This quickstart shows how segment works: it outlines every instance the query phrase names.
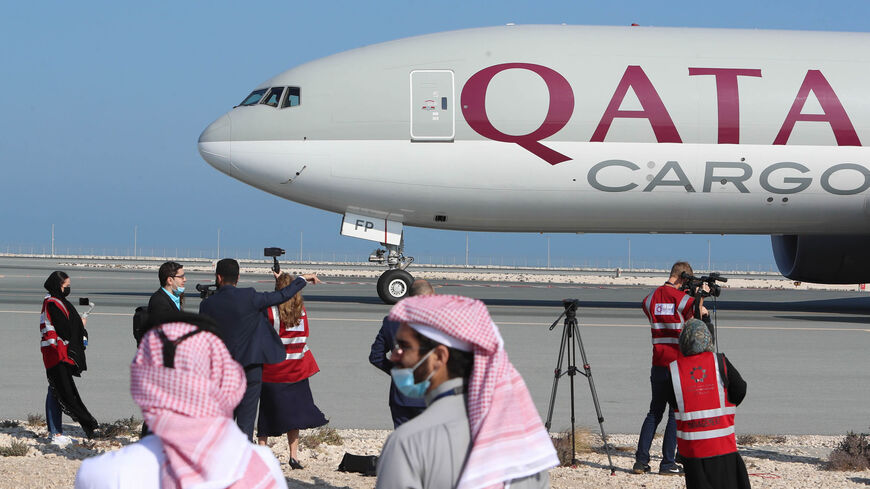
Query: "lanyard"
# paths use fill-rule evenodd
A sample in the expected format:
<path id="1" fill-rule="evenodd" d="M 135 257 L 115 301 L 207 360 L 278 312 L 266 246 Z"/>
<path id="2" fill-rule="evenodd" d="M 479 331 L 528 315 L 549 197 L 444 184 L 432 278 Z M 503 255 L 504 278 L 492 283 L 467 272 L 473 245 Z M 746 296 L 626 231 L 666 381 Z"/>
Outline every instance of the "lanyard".
<path id="1" fill-rule="evenodd" d="M 434 398 L 429 404 L 434 404 L 438 400 L 442 398 L 463 393 L 464 386 L 457 386 L 457 387 L 441 393 Z"/>

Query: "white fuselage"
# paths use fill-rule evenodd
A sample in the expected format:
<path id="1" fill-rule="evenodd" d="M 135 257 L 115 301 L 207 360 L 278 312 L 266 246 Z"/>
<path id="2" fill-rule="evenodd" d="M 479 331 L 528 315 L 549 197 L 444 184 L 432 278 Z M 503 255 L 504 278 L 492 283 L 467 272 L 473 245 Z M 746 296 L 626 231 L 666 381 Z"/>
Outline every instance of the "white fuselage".
<path id="1" fill-rule="evenodd" d="M 301 104 L 284 108 L 260 104 L 237 107 L 210 126 L 200 138 L 200 152 L 209 163 L 230 176 L 284 198 L 334 212 L 359 214 L 424 227 L 484 231 L 805 234 L 868 234 L 870 221 L 870 138 L 870 91 L 867 87 L 870 37 L 865 34 L 559 26 L 510 26 L 428 35 L 349 51 L 293 68 L 258 87 L 300 87 Z"/>

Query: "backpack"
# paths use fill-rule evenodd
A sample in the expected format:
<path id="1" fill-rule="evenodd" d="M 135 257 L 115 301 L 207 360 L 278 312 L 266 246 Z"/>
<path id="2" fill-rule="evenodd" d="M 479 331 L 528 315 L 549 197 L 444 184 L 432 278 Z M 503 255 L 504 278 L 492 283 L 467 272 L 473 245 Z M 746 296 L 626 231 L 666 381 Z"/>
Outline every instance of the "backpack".
<path id="1" fill-rule="evenodd" d="M 346 472 L 355 472 L 363 474 L 365 476 L 375 476 L 377 472 L 377 456 L 366 456 L 354 455 L 346 452 L 343 457 L 338 468 L 339 471 Z"/>
<path id="2" fill-rule="evenodd" d="M 149 310 L 148 306 L 138 306 L 135 310 L 133 317 L 133 335 L 136 341 L 137 348 L 142 338 L 147 331 L 149 326 L 148 322 Z"/>

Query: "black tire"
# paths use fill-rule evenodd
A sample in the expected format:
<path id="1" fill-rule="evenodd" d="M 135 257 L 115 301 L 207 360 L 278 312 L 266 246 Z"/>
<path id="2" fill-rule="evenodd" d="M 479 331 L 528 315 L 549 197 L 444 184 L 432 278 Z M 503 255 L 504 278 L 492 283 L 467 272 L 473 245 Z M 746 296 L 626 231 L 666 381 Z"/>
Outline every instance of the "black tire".
<path id="1" fill-rule="evenodd" d="M 403 270 L 393 269 L 385 272 L 379 277 L 377 284 L 377 291 L 379 296 L 384 303 L 392 305 L 396 303 L 408 295 L 413 279 L 410 273 Z"/>

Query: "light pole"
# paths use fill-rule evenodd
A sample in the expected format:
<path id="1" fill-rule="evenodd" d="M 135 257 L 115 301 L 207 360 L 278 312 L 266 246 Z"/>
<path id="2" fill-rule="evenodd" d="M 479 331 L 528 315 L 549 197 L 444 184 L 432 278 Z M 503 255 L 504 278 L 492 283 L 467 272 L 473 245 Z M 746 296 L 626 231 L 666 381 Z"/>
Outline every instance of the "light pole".
<path id="1" fill-rule="evenodd" d="M 712 271 L 711 262 L 711 243 L 709 239 L 708 240 L 708 265 L 707 270 L 708 268 L 708 273 Z"/>
<path id="2" fill-rule="evenodd" d="M 551 268 L 550 267 L 550 238 L 551 237 L 547 236 L 547 269 Z"/>

